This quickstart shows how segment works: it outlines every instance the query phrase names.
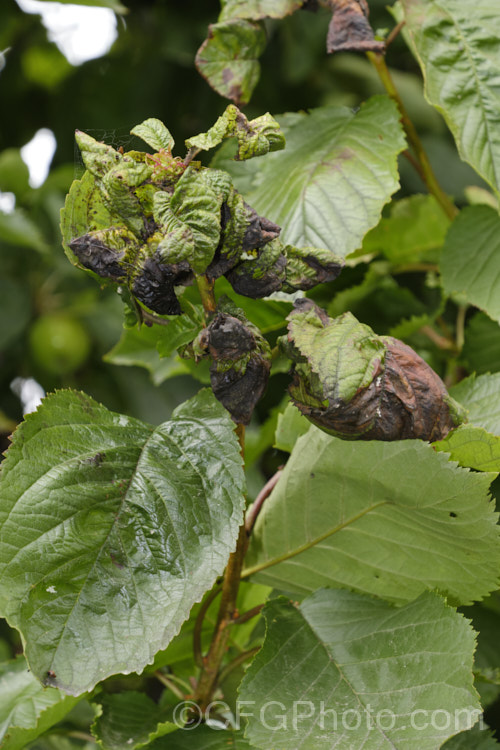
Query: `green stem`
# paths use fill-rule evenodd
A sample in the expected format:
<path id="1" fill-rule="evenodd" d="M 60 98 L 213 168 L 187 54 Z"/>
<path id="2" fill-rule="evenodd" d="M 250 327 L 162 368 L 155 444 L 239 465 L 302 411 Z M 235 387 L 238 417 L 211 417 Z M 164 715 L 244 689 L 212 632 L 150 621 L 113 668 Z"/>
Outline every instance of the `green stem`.
<path id="1" fill-rule="evenodd" d="M 211 700 L 217 684 L 222 661 L 226 652 L 230 636 L 230 627 L 236 612 L 236 602 L 244 560 L 248 544 L 248 538 L 244 521 L 240 528 L 235 551 L 230 555 L 224 576 L 221 600 L 216 624 L 209 650 L 203 661 L 203 665 L 194 696 L 194 700 L 204 712 Z M 237 424 L 237 430 L 242 456 L 244 452 L 244 441 L 245 427 L 241 424 Z"/>
<path id="2" fill-rule="evenodd" d="M 205 275 L 196 275 L 196 279 L 199 291 L 205 314 L 205 318 L 207 322 L 212 317 L 216 310 L 216 303 L 214 293 L 214 281 L 210 281 Z"/>
<path id="3" fill-rule="evenodd" d="M 160 671 L 156 671 L 155 675 L 158 680 L 178 698 L 181 700 L 185 700 L 186 696 L 184 694 L 167 676 L 163 675 Z"/>
<path id="4" fill-rule="evenodd" d="M 464 345 L 465 335 L 465 320 L 467 309 L 467 305 L 459 305 L 457 314 L 456 323 L 456 345 L 457 353 L 461 352 Z"/>
<path id="5" fill-rule="evenodd" d="M 415 127 L 409 116 L 395 85 L 382 54 L 367 51 L 367 57 L 374 66 L 388 94 L 396 103 L 401 114 L 401 121 L 409 142 L 418 160 L 425 183 L 430 193 L 434 196 L 445 213 L 452 220 L 456 217 L 458 210 L 443 190 L 439 184 Z"/>

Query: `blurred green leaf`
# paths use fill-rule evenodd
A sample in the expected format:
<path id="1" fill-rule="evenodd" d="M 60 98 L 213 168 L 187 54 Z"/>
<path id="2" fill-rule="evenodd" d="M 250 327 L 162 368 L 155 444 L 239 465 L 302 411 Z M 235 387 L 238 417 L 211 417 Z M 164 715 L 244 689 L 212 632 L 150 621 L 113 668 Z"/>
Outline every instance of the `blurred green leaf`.
<path id="1" fill-rule="evenodd" d="M 88 6 L 109 8 L 118 13 L 128 13 L 128 9 L 123 4 L 117 0 L 57 0 L 63 4 L 68 4 Z M 49 2 L 52 0 L 41 0 L 41 2 Z"/>
<path id="2" fill-rule="evenodd" d="M 29 181 L 29 171 L 27 166 L 22 158 L 18 149 L 10 148 L 0 152 L 0 191 L 5 192 L 13 192 L 18 198 L 21 197 L 30 190 Z"/>
<path id="3" fill-rule="evenodd" d="M 291 453 L 298 438 L 305 434 L 311 428 L 311 423 L 301 413 L 294 404 L 289 403 L 283 413 L 278 416 L 274 445 L 278 449 Z"/>
<path id="4" fill-rule="evenodd" d="M 303 4 L 303 0 L 221 0 L 222 9 L 219 17 L 219 21 L 224 21 L 233 18 L 243 18 L 253 20 L 260 20 L 267 17 L 272 18 L 281 18 L 294 12 L 300 8 Z"/>
<path id="5" fill-rule="evenodd" d="M 483 725 L 474 727 L 468 731 L 459 734 L 449 740 L 442 746 L 443 750 L 497 750 L 500 746 L 496 741 L 494 737 L 493 732 Z"/>
<path id="6" fill-rule="evenodd" d="M 132 750 L 147 747 L 155 738 L 164 736 L 178 730 L 177 726 L 166 719 L 166 713 L 153 700 L 143 693 L 132 691 L 115 694 L 100 694 L 95 700 L 101 707 L 101 713 L 97 718 L 92 726 L 92 733 L 103 750 L 122 750 L 126 747 Z"/>
<path id="7" fill-rule="evenodd" d="M 449 389 L 449 393 L 468 410 L 468 423 L 478 426 L 495 435 L 500 435 L 500 373 L 491 374 L 485 374 L 477 376 L 474 374 L 468 378 L 463 380 Z"/>
<path id="8" fill-rule="evenodd" d="M 16 209 L 11 213 L 6 214 L 0 211 L 0 240 L 8 244 L 25 247 L 35 250 L 41 253 L 46 253 L 48 248 L 42 233 L 36 223 L 21 209 Z"/>
<path id="9" fill-rule="evenodd" d="M 469 424 L 465 424 L 450 432 L 443 440 L 433 443 L 434 450 L 448 452 L 452 460 L 457 461 L 460 466 L 466 467 L 485 472 L 500 472 L 500 436 L 493 435 L 482 428 Z"/>
<path id="10" fill-rule="evenodd" d="M 0 351 L 5 351 L 9 345 L 21 335 L 28 323 L 31 317 L 31 299 L 28 287 L 17 280 L 6 278 L 0 278 L 0 319 L 2 323 L 0 327 Z"/>

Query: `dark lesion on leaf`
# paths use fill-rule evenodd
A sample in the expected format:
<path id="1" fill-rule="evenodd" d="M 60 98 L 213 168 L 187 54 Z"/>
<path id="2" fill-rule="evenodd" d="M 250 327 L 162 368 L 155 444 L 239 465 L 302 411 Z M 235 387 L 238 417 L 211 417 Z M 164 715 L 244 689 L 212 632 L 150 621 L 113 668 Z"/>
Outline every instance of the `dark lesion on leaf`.
<path id="1" fill-rule="evenodd" d="M 102 278 L 107 278 L 117 281 L 123 280 L 126 276 L 122 262 L 125 255 L 125 251 L 116 251 L 93 237 L 91 232 L 69 241 L 69 246 L 71 250 L 77 258 L 83 267 L 92 271 Z"/>
<path id="2" fill-rule="evenodd" d="M 385 49 L 385 43 L 379 40 L 375 40 L 373 31 L 368 20 L 369 10 L 366 0 L 329 0 L 329 5 L 334 12 L 329 27 L 327 37 L 327 52 L 332 53 L 342 51 L 358 51 L 362 52 L 371 51 L 383 53 Z"/>

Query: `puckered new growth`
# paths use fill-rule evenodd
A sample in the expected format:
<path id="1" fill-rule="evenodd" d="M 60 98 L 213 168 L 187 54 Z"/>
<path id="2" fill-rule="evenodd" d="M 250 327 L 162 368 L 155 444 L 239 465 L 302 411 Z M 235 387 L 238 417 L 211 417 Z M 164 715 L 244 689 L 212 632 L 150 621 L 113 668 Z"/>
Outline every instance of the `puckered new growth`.
<path id="1" fill-rule="evenodd" d="M 144 140 L 156 151 L 152 154 L 136 151 L 123 153 L 78 131 L 76 137 L 87 170 L 82 179 L 73 183 L 62 214 L 62 226 L 65 248 L 72 262 L 91 271 L 101 278 L 127 286 L 137 301 L 151 311 L 161 315 L 181 314 L 179 291 L 193 282 L 195 275 L 206 275 L 211 281 L 224 275 L 239 294 L 255 298 L 264 297 L 278 290 L 291 291 L 310 288 L 317 283 L 334 279 L 341 271 L 342 261 L 329 251 L 315 248 L 300 249 L 284 245 L 279 238 L 281 228 L 254 210 L 234 188 L 229 174 L 222 170 L 206 168 L 193 159 L 197 152 L 213 148 L 230 136 L 237 142 L 236 159 L 243 160 L 285 147 L 284 139 L 278 124 L 269 114 L 250 121 L 231 104 L 210 130 L 187 140 L 188 156 L 184 159 L 172 156 L 173 139 L 163 123 L 155 119 L 147 120 L 132 131 Z"/>
<path id="2" fill-rule="evenodd" d="M 402 342 L 390 336 L 378 336 L 367 325 L 360 323 L 349 311 L 333 320 L 311 300 L 304 299 L 296 301 L 295 310 L 289 315 L 288 336 L 281 339 L 283 347 L 294 363 L 294 378 L 290 388 L 290 393 L 297 407 L 316 425 L 329 433 L 346 439 L 383 440 L 387 441 L 416 438 L 431 441 L 440 440 L 452 429 L 465 420 L 465 413 L 461 406 L 450 397 L 441 379 L 416 352 Z"/>

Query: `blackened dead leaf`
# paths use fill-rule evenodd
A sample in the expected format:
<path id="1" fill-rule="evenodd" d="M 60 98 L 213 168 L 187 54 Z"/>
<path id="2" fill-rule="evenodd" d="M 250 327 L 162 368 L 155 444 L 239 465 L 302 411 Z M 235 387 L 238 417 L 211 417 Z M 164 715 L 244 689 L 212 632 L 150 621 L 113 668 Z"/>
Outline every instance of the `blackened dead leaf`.
<path id="1" fill-rule="evenodd" d="M 236 423 L 249 424 L 255 406 L 266 388 L 270 370 L 270 348 L 266 341 L 253 326 L 240 315 L 241 319 L 224 312 L 218 312 L 208 327 L 200 334 L 199 345 L 212 360 L 210 368 L 211 384 L 214 395 L 230 413 Z"/>
<path id="2" fill-rule="evenodd" d="M 357 51 L 364 52 L 368 51 L 383 52 L 385 47 L 384 41 L 375 40 L 373 31 L 368 20 L 369 11 L 366 0 L 330 0 L 329 4 L 333 11 L 332 19 L 329 26 L 327 38 L 327 52 L 332 53 L 342 51 Z"/>
<path id="3" fill-rule="evenodd" d="M 161 315 L 172 315 L 181 314 L 182 310 L 175 293 L 174 287 L 191 283 L 193 276 L 189 265 L 185 260 L 175 264 L 166 264 L 161 261 L 161 256 L 157 253 L 153 256 L 145 259 L 133 281 L 132 290 L 133 295 L 149 309 Z"/>

